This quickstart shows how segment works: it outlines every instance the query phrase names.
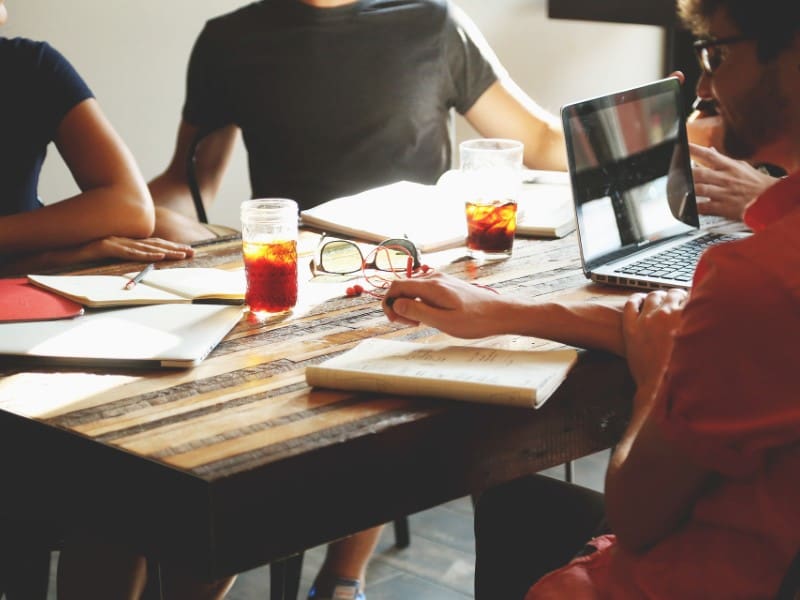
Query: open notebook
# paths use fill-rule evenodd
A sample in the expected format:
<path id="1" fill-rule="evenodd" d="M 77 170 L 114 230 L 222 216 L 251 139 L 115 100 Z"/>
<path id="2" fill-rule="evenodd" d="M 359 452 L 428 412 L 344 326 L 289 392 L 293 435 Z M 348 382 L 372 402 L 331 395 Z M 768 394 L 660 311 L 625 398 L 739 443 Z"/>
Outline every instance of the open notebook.
<path id="1" fill-rule="evenodd" d="M 67 320 L 9 323 L 0 323 L 0 362 L 13 364 L 57 366 L 149 368 L 168 367 L 186 368 L 198 365 L 238 322 L 242 315 L 242 308 L 237 306 L 196 304 L 164 304 L 105 310 L 89 310 L 82 316 Z"/>
<path id="2" fill-rule="evenodd" d="M 177 268 L 155 269 L 149 272 L 139 284 L 127 290 L 124 285 L 137 273 L 129 273 L 125 275 L 28 275 L 28 279 L 32 284 L 56 293 L 88 307 L 106 307 L 170 303 L 190 303 L 243 304 L 246 283 L 243 269 L 230 271 L 217 268 L 189 267 Z"/>

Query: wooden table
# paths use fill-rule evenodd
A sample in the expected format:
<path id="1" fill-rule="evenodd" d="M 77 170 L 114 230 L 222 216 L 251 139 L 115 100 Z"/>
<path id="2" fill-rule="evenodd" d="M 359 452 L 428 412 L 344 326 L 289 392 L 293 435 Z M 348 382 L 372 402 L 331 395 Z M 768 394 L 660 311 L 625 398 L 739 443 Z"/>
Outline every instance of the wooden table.
<path id="1" fill-rule="evenodd" d="M 89 527 L 111 539 L 183 567 L 206 579 L 239 572 L 405 514 L 419 511 L 512 478 L 566 462 L 613 445 L 626 421 L 633 388 L 623 360 L 598 352 L 587 352 L 558 392 L 538 411 L 436 400 L 308 389 L 303 369 L 372 336 L 441 341 L 443 335 L 428 328 L 406 328 L 388 323 L 374 297 L 344 297 L 345 283 L 314 283 L 303 292 L 307 299 L 324 289 L 328 300 L 306 303 L 291 318 L 265 323 L 242 321 L 201 366 L 185 371 L 0 371 L 1 515 L 46 516 L 66 526 Z M 580 271 L 574 234 L 560 241 L 517 240 L 511 260 L 477 268 L 468 260 L 439 268 L 492 285 L 497 291 L 535 296 L 603 296 L 607 291 L 587 285 Z M 194 265 L 232 267 L 240 264 L 240 242 L 234 240 L 201 247 Z M 552 347 L 542 340 L 506 337 L 494 341 L 508 347 Z M 95 272 L 127 272 L 142 266 L 130 264 L 91 270 Z"/>

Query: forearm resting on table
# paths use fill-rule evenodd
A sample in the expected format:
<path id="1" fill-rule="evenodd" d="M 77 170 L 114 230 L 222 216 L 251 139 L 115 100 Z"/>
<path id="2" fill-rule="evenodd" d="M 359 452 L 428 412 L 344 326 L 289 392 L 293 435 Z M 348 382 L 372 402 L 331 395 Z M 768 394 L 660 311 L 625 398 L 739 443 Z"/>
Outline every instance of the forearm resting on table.
<path id="1" fill-rule="evenodd" d="M 148 185 L 150 192 L 156 206 L 166 208 L 187 217 L 197 219 L 197 213 L 189 187 L 185 178 L 168 170 L 150 181 Z M 203 194 L 205 200 L 208 196 Z"/>
<path id="2" fill-rule="evenodd" d="M 582 302 L 568 303 L 546 302 L 533 304 L 521 303 L 511 303 L 503 320 L 507 320 L 504 333 L 520 334 L 547 339 L 577 347 L 609 351 L 621 356 L 625 354 L 621 323 L 622 306 Z"/>
<path id="3" fill-rule="evenodd" d="M 83 247 L 62 249 L 26 254 L 0 257 L 0 276 L 22 276 L 47 270 L 74 267 L 81 264 L 91 262 L 100 258 L 83 251 Z"/>
<path id="4" fill-rule="evenodd" d="M 160 238 L 191 244 L 214 237 L 214 233 L 200 222 L 200 216 L 185 180 L 168 171 L 150 182 L 149 186 L 156 205 L 156 223 L 154 235 Z M 206 201 L 214 195 L 208 195 L 201 191 L 201 195 L 206 209 L 210 203 Z"/>
<path id="5" fill-rule="evenodd" d="M 15 276 L 23 276 L 30 273 L 34 273 L 48 269 L 64 267 L 74 263 L 68 263 L 62 258 L 62 254 L 58 251 L 47 251 L 44 252 L 22 255 L 0 256 L 0 277 Z"/>
<path id="6" fill-rule="evenodd" d="M 503 334 L 522 335 L 543 338 L 580 347 L 604 350 L 624 355 L 624 343 L 622 327 L 623 303 L 614 305 L 590 302 L 534 302 L 510 295 L 503 295 L 448 275 L 436 273 L 428 277 L 393 280 L 384 301 L 384 311 L 390 320 L 412 325 L 426 324 L 452 336 L 471 339 Z"/>
<path id="7" fill-rule="evenodd" d="M 111 185 L 91 189 L 66 200 L 32 211 L 0 217 L 0 254 L 23 254 L 76 246 L 97 239 L 113 235 L 135 238 L 144 238 L 151 235 L 154 227 L 154 211 L 145 190 L 132 189 L 126 185 Z M 147 200 L 142 202 L 142 193 Z"/>

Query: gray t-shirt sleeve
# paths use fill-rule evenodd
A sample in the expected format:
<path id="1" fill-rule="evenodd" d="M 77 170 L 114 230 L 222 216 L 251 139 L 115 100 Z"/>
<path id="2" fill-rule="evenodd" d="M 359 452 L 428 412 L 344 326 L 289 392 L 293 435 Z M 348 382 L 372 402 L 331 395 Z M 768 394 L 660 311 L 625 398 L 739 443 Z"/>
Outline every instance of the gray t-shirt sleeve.
<path id="1" fill-rule="evenodd" d="M 496 58 L 477 28 L 464 12 L 448 2 L 448 13 L 445 34 L 446 55 L 449 71 L 455 94 L 454 105 L 459 114 L 465 114 L 478 99 L 499 77 L 493 64 L 499 65 Z"/>
<path id="2" fill-rule="evenodd" d="M 183 120 L 192 125 L 205 129 L 214 129 L 230 124 L 233 120 L 226 106 L 224 93 L 220 84 L 220 77 L 215 72 L 215 50 L 213 37 L 207 25 L 196 41 L 191 54 L 187 74 L 186 97 L 182 113 Z"/>

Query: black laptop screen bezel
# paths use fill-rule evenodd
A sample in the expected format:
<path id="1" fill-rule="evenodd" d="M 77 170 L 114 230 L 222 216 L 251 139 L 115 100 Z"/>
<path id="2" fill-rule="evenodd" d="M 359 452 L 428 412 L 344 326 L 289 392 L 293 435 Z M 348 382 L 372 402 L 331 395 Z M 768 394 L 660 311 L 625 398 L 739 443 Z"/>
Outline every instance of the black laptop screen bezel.
<path id="1" fill-rule="evenodd" d="M 689 231 L 699 229 L 699 219 L 696 206 L 696 198 L 691 172 L 691 160 L 689 154 L 680 81 L 673 76 L 637 87 L 564 105 L 561 110 L 561 117 L 564 130 L 577 227 L 582 261 L 587 275 L 592 269 L 626 256 L 644 247 L 668 241 L 685 234 Z M 586 199 L 581 187 L 581 178 L 576 167 L 576 153 L 573 144 L 572 119 L 589 116 L 605 110 L 629 103 L 641 101 L 649 97 L 666 94 L 673 96 L 678 123 L 677 137 L 674 143 L 680 146 L 682 150 L 675 165 L 686 176 L 687 194 L 685 201 L 685 217 L 682 221 L 685 226 L 677 222 L 676 228 L 659 232 L 656 239 L 637 241 L 587 259 L 585 249 L 581 240 L 584 230 L 580 206 Z"/>

